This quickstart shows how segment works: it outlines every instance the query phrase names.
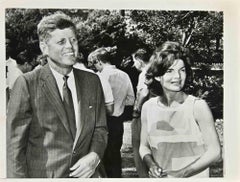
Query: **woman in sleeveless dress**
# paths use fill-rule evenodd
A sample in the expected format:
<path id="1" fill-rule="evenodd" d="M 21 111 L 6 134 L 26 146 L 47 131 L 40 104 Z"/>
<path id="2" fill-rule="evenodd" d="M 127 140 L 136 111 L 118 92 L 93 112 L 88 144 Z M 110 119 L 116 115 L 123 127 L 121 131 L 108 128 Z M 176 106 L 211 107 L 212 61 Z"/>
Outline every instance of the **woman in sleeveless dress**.
<path id="1" fill-rule="evenodd" d="M 179 43 L 173 42 L 165 42 L 160 48 L 156 49 L 151 58 L 152 63 L 147 72 L 147 77 L 159 82 L 158 88 L 157 92 L 159 96 L 149 99 L 143 106 L 141 114 L 141 120 L 142 124 L 141 133 L 141 142 L 139 151 L 141 156 L 148 167 L 149 171 L 149 177 L 192 177 L 209 177 L 209 166 L 220 158 L 221 154 L 221 150 L 219 141 L 215 127 L 213 117 L 209 107 L 205 101 L 201 99 L 185 93 L 184 89 L 188 84 L 191 79 L 191 69 L 189 65 L 189 58 L 187 52 Z"/>

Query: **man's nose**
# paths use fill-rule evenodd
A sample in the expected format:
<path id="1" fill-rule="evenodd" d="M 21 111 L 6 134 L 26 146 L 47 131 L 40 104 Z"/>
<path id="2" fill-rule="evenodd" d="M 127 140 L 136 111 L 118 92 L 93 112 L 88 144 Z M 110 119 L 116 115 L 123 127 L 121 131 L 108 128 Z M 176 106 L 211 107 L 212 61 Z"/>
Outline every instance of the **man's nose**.
<path id="1" fill-rule="evenodd" d="M 66 40 L 66 42 L 65 47 L 70 48 L 74 47 L 73 46 L 72 42 L 70 40 Z"/>

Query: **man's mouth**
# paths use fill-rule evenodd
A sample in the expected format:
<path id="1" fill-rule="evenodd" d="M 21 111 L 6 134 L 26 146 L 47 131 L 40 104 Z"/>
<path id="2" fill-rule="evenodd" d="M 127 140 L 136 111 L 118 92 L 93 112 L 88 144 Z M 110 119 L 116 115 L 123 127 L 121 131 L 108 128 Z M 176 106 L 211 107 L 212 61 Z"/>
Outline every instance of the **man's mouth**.
<path id="1" fill-rule="evenodd" d="M 63 54 L 65 56 L 73 56 L 74 54 L 74 52 L 68 52 Z"/>

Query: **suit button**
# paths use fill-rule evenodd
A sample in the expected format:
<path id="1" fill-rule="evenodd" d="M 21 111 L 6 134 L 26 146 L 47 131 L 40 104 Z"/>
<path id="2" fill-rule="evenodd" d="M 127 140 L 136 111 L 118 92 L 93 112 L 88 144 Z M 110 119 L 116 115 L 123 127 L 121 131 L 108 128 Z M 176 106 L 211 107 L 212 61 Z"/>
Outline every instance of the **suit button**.
<path id="1" fill-rule="evenodd" d="M 75 149 L 73 152 L 73 155 L 77 154 L 76 153 Z"/>

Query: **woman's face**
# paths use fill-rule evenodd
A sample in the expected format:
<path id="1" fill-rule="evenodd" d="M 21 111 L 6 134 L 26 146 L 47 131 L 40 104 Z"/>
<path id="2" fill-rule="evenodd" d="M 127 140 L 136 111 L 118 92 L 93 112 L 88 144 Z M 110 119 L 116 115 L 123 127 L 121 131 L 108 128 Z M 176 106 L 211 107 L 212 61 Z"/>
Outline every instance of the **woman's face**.
<path id="1" fill-rule="evenodd" d="M 183 60 L 179 59 L 176 59 L 174 62 L 168 69 L 165 73 L 164 75 L 159 77 L 159 80 L 164 91 L 171 91 L 176 92 L 181 91 L 184 86 L 186 79 L 186 69 Z"/>

